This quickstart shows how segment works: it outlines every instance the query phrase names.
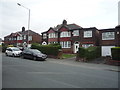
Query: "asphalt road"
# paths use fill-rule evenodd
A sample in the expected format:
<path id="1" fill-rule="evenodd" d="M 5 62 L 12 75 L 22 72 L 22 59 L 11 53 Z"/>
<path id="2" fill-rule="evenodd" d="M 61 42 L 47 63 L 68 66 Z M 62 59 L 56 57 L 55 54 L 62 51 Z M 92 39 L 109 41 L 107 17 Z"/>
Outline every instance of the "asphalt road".
<path id="1" fill-rule="evenodd" d="M 114 71 L 104 70 L 106 69 L 99 69 L 102 67 L 96 68 L 93 65 L 93 68 L 89 68 L 88 66 L 80 66 L 73 64 L 75 65 L 69 64 L 59 63 L 55 63 L 55 60 L 49 59 L 46 60 L 48 61 L 34 61 L 25 59 L 10 57 L 6 57 L 3 53 L 2 58 L 2 87 L 5 88 L 118 88 L 118 72 Z"/>

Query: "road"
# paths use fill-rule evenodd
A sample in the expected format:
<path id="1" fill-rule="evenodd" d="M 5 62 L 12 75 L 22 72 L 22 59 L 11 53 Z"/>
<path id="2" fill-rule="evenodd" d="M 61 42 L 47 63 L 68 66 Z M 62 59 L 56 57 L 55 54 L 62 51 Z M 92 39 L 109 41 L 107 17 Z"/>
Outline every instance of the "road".
<path id="1" fill-rule="evenodd" d="M 118 72 L 105 69 L 100 69 L 101 67 L 97 68 L 93 66 L 88 67 L 90 66 L 88 64 L 82 65 L 80 64 L 79 66 L 77 63 L 73 63 L 73 65 L 69 63 L 68 64 L 63 60 L 62 63 L 56 61 L 49 58 L 45 61 L 35 61 L 24 59 L 19 58 L 15 57 L 8 57 L 3 54 L 2 55 L 2 87 L 5 88 L 118 88 Z M 65 64 L 63 63 L 65 62 Z"/>

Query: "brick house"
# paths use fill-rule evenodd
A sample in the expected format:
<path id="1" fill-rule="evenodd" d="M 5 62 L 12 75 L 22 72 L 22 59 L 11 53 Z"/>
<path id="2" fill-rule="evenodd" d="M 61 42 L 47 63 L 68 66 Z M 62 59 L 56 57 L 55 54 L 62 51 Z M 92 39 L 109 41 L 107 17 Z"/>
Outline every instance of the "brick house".
<path id="1" fill-rule="evenodd" d="M 101 49 L 102 52 L 102 56 L 111 55 L 111 48 L 116 46 L 120 46 L 120 26 L 116 26 L 115 28 L 103 29 L 99 30 L 99 45 L 101 46 L 102 50 Z"/>
<path id="2" fill-rule="evenodd" d="M 46 44 L 55 43 L 59 43 L 62 47 L 63 52 L 66 53 L 75 53 L 77 52 L 79 47 L 81 46 L 85 47 L 92 46 L 97 46 L 99 44 L 98 40 L 97 36 L 98 38 L 98 32 L 97 28 L 94 27 L 90 28 L 82 28 L 81 26 L 74 24 L 67 24 L 67 21 L 65 20 L 63 20 L 63 23 L 53 28 L 52 27 L 47 31 L 42 33 L 42 39 L 43 37 L 42 41 L 43 40 L 42 42 L 43 46 L 45 42 Z M 46 36 L 46 39 L 44 39 L 44 36 Z"/>
<path id="3" fill-rule="evenodd" d="M 4 37 L 4 43 L 7 45 L 12 45 L 21 47 L 24 46 L 31 45 L 33 43 L 41 43 L 42 40 L 41 35 L 40 35 L 37 33 L 31 30 L 25 30 L 24 26 L 23 28 L 22 26 L 22 31 L 17 32 L 13 33 L 11 33 L 11 34 Z"/>

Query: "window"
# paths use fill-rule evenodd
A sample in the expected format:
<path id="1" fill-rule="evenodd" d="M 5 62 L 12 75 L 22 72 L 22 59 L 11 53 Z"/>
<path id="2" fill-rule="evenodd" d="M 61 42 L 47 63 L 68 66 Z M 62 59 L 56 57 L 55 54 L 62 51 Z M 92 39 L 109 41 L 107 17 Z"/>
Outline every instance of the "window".
<path id="1" fill-rule="evenodd" d="M 79 30 L 74 30 L 73 32 L 73 36 L 79 36 Z"/>
<path id="2" fill-rule="evenodd" d="M 58 36 L 58 34 L 56 33 L 49 33 L 48 37 L 49 35 L 49 38 L 57 38 Z"/>
<path id="3" fill-rule="evenodd" d="M 61 32 L 60 37 L 71 37 L 71 32 L 70 32 L 64 31 L 66 32 Z"/>
<path id="4" fill-rule="evenodd" d="M 47 38 L 47 34 L 45 32 L 43 35 L 43 39 L 46 39 Z"/>
<path id="5" fill-rule="evenodd" d="M 64 48 L 71 48 L 71 42 L 69 41 L 63 41 L 65 42 L 60 42 L 61 47 Z"/>
<path id="6" fill-rule="evenodd" d="M 103 33 L 102 34 L 102 40 L 111 40 L 115 39 L 115 33 L 113 32 L 105 32 Z"/>
<path id="7" fill-rule="evenodd" d="M 24 35 L 24 39 L 26 39 L 26 35 Z"/>
<path id="8" fill-rule="evenodd" d="M 92 44 L 82 44 L 82 47 L 87 48 L 91 46 L 95 46 Z"/>
<path id="9" fill-rule="evenodd" d="M 84 31 L 84 37 L 87 38 L 92 37 L 92 31 Z"/>
<path id="10" fill-rule="evenodd" d="M 28 40 L 31 41 L 32 41 L 32 35 L 31 37 L 30 35 Z"/>
<path id="11" fill-rule="evenodd" d="M 18 40 L 22 40 L 22 36 L 18 36 L 17 39 Z"/>

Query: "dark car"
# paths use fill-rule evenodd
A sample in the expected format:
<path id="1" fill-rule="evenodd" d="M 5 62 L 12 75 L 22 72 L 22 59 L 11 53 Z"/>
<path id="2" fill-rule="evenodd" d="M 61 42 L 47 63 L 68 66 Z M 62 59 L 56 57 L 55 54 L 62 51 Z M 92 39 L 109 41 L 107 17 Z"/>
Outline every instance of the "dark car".
<path id="1" fill-rule="evenodd" d="M 40 53 L 42 52 L 36 49 L 26 49 L 24 50 L 23 51 L 21 57 L 24 58 L 26 58 L 36 60 L 45 60 L 47 57 L 47 55 L 42 53 Z"/>

